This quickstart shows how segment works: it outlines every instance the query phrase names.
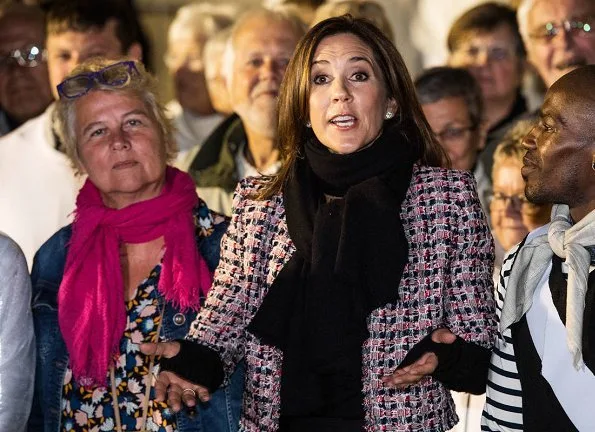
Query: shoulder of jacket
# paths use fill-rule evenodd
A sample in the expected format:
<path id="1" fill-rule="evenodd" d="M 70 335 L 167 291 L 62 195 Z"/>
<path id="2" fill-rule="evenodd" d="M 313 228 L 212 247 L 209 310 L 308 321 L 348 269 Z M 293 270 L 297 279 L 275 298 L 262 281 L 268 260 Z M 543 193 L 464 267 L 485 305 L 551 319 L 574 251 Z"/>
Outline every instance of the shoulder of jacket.
<path id="1" fill-rule="evenodd" d="M 0 260 L 3 264 L 7 263 L 14 264 L 18 261 L 26 262 L 22 251 L 20 247 L 11 237 L 4 233 L 0 231 Z"/>
<path id="2" fill-rule="evenodd" d="M 462 182 L 472 182 L 474 179 L 473 173 L 469 171 L 455 170 L 441 167 L 425 166 L 420 166 L 416 165 L 413 172 L 413 176 L 421 181 L 433 181 Z"/>
<path id="3" fill-rule="evenodd" d="M 423 199 L 424 203 L 429 198 L 434 198 L 439 200 L 444 199 L 450 202 L 456 201 L 461 202 L 468 202 L 471 198 L 470 194 L 477 190 L 475 180 L 471 172 L 455 170 L 437 167 L 419 166 L 415 166 L 412 174 L 412 178 L 409 192 L 412 199 Z"/>

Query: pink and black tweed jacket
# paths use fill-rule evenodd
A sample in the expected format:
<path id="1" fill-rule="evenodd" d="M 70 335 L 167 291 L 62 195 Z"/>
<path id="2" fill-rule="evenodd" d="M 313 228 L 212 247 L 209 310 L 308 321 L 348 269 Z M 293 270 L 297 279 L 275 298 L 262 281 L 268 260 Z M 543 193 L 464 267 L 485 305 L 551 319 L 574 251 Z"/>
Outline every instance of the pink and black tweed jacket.
<path id="1" fill-rule="evenodd" d="M 366 419 L 365 431 L 444 431 L 452 428 L 457 421 L 450 393 L 441 383 L 427 376 L 417 384 L 404 390 L 387 388 L 381 381 L 382 377 L 392 373 L 410 349 L 433 329 L 445 326 L 464 339 L 491 348 L 495 339 L 496 325 L 493 295 L 492 274 L 494 251 L 492 238 L 478 200 L 472 175 L 466 172 L 416 166 L 400 215 L 409 243 L 409 260 L 398 289 L 399 301 L 375 310 L 368 318 L 369 338 L 362 347 L 364 369 L 362 386 Z M 222 242 L 221 259 L 209 297 L 192 326 L 189 337 L 216 350 L 221 355 L 227 377 L 242 358 L 246 363 L 246 385 L 240 430 L 246 432 L 277 432 L 280 413 L 280 379 L 282 371 L 282 353 L 276 348 L 262 344 L 256 337 L 245 330 L 277 275 L 296 249 L 288 234 L 282 195 L 264 201 L 249 198 L 260 187 L 258 179 L 247 179 L 238 186 L 234 200 L 234 210 L 230 227 Z M 376 223 L 372 218 L 361 223 Z"/>

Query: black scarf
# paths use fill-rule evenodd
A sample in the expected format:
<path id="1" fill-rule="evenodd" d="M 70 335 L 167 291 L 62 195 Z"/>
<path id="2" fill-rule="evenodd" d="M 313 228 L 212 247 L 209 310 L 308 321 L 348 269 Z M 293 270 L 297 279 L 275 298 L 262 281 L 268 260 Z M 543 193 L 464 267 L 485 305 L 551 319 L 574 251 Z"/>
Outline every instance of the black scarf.
<path id="1" fill-rule="evenodd" d="M 397 125 L 388 129 L 369 147 L 348 155 L 333 154 L 312 135 L 305 144 L 305 157 L 297 161 L 283 192 L 288 230 L 297 250 L 276 278 L 248 329 L 265 343 L 280 348 L 284 354 L 281 388 L 281 416 L 302 417 L 363 418 L 362 393 L 362 345 L 368 336 L 366 319 L 372 311 L 398 299 L 397 289 L 408 258 L 408 245 L 400 218 L 401 205 L 410 184 L 413 165 L 420 155 L 419 144 L 411 142 Z M 343 198 L 326 200 L 324 195 Z"/>

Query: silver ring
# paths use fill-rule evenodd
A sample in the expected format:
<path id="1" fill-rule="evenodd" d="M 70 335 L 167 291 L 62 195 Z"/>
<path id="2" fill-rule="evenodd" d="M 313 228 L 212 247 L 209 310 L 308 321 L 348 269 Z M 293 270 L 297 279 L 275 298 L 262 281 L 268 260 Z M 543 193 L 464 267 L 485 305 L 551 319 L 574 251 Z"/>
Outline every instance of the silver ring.
<path id="1" fill-rule="evenodd" d="M 192 395 L 195 399 L 197 397 L 196 393 L 193 389 L 187 388 L 183 390 L 182 395 L 183 395 L 187 392 L 192 393 Z"/>

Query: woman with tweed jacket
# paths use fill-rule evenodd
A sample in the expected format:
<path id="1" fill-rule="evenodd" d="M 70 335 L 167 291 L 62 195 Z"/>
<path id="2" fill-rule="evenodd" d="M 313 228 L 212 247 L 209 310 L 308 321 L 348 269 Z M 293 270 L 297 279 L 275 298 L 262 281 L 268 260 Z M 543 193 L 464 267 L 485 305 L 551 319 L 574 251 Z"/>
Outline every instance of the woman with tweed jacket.
<path id="1" fill-rule="evenodd" d="M 228 379 L 238 361 L 246 363 L 246 382 L 240 430 L 254 432 L 293 431 L 445 431 L 458 422 L 449 389 L 482 393 L 485 389 L 487 366 L 496 328 L 492 290 L 493 245 L 471 174 L 438 167 L 447 161 L 424 118 L 403 60 L 393 45 L 371 23 L 345 16 L 321 21 L 303 38 L 288 66 L 279 97 L 279 143 L 285 166 L 275 178 L 244 180 L 237 189 L 231 225 L 222 243 L 222 254 L 212 291 L 185 341 L 143 346 L 142 350 L 164 356 L 156 394 L 176 411 L 209 400 L 209 394 Z"/>

